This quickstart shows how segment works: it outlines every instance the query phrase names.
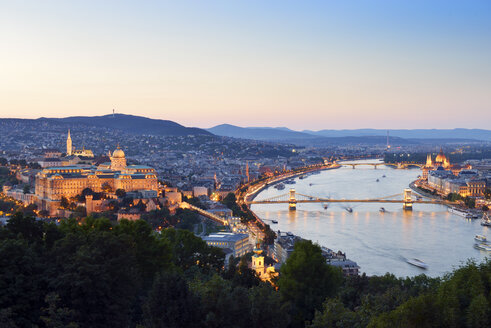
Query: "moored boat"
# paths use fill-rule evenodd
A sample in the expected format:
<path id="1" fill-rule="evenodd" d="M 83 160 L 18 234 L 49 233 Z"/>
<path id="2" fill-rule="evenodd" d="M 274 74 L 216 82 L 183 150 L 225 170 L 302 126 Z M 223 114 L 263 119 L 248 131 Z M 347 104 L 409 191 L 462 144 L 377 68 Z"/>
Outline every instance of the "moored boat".
<path id="1" fill-rule="evenodd" d="M 491 220 L 488 215 L 487 213 L 484 213 L 481 220 L 481 225 L 484 226 L 491 226 Z"/>
<path id="2" fill-rule="evenodd" d="M 424 269 L 428 269 L 428 265 L 424 262 L 418 259 L 414 258 L 413 259 L 409 259 L 405 260 L 410 264 L 418 267 Z"/>
<path id="3" fill-rule="evenodd" d="M 471 218 L 472 216 L 471 214 L 466 211 L 462 209 L 460 209 L 453 207 L 448 207 L 448 211 L 451 213 L 461 216 L 465 218 Z"/>

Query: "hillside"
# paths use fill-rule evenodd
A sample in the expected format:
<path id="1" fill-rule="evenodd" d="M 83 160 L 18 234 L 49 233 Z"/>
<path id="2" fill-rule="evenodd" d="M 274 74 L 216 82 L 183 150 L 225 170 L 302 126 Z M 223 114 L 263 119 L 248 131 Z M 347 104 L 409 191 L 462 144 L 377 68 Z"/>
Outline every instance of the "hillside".
<path id="1" fill-rule="evenodd" d="M 264 128 L 260 127 L 256 128 L 245 128 L 232 125 L 228 124 L 223 124 L 207 129 L 207 131 L 220 136 L 258 140 L 267 140 L 272 141 L 294 139 L 313 139 L 317 137 L 307 133 L 294 131 L 284 128 Z"/>
<path id="2" fill-rule="evenodd" d="M 75 124 L 80 125 L 84 125 L 100 127 L 122 130 L 128 133 L 137 134 L 166 135 L 180 136 L 189 135 L 212 135 L 205 130 L 197 128 L 191 128 L 183 126 L 175 122 L 167 120 L 152 119 L 144 117 L 131 115 L 119 114 L 114 115 L 94 116 L 95 117 L 83 116 L 60 118 L 39 118 L 38 121 L 45 121 L 53 123 L 59 123 L 67 125 Z"/>
<path id="3" fill-rule="evenodd" d="M 292 130 L 284 127 L 275 128 L 269 127 L 241 127 L 228 124 L 222 124 L 206 130 L 216 135 L 256 140 L 267 141 L 284 142 L 304 146 L 319 146 L 349 144 L 382 145 L 387 143 L 386 130 L 374 129 L 332 130 L 325 130 L 315 131 L 305 130 L 301 132 Z M 390 130 L 390 141 L 391 145 L 402 145 L 427 143 L 434 144 L 444 144 L 450 142 L 473 142 L 477 140 L 491 141 L 491 131 L 485 130 L 456 129 L 452 130 Z"/>

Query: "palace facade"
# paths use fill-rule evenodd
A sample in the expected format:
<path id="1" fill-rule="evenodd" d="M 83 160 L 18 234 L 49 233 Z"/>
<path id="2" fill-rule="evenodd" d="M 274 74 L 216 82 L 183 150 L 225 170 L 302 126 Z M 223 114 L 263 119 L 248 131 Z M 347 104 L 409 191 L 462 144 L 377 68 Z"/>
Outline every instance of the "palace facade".
<path id="1" fill-rule="evenodd" d="M 154 169 L 150 167 L 141 165 L 127 165 L 124 152 L 119 147 L 113 153 L 109 162 L 94 166 L 75 165 L 71 166 L 51 167 L 45 168 L 36 175 L 35 192 L 40 209 L 44 209 L 51 212 L 58 207 L 62 197 L 70 198 L 81 194 L 84 189 L 89 188 L 95 192 L 114 192 L 118 189 L 122 189 L 126 191 L 151 190 L 158 191 L 158 182 L 157 175 Z"/>

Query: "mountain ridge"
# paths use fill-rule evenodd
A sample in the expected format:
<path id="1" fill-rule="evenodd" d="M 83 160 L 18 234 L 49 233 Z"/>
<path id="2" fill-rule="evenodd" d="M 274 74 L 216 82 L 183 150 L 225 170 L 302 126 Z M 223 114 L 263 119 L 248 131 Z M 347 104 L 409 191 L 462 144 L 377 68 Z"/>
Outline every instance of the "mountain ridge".
<path id="1" fill-rule="evenodd" d="M 133 134 L 167 135 L 174 136 L 197 135 L 211 135 L 213 134 L 203 129 L 192 127 L 186 127 L 173 121 L 157 119 L 153 119 L 141 116 L 122 114 L 111 114 L 99 116 L 74 116 L 62 118 L 53 118 L 41 117 L 37 119 L 3 119 L 6 120 L 13 120 L 39 122 L 47 122 L 65 124 L 65 125 L 76 124 L 99 127 L 121 130 Z"/>
<path id="2" fill-rule="evenodd" d="M 207 131 L 223 136 L 261 140 L 270 140 L 300 138 L 307 140 L 313 137 L 330 138 L 363 137 L 387 137 L 387 130 L 377 129 L 351 129 L 331 130 L 327 129 L 316 131 L 309 130 L 297 131 L 282 127 L 277 128 L 271 127 L 241 127 L 229 124 L 221 124 L 208 129 Z M 456 128 L 454 129 L 399 129 L 389 130 L 389 140 L 396 138 L 416 140 L 421 139 L 451 139 L 485 141 L 491 141 L 491 130 L 477 129 Z"/>

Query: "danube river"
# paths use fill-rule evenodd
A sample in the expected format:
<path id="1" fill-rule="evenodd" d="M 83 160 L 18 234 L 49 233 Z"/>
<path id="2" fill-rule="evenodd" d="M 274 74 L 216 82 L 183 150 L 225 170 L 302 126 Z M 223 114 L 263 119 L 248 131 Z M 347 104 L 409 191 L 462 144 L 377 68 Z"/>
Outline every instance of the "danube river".
<path id="1" fill-rule="evenodd" d="M 474 248 L 474 236 L 479 233 L 491 240 L 491 229 L 480 225 L 480 220 L 468 220 L 448 212 L 446 206 L 429 204 L 414 204 L 414 211 L 404 211 L 399 203 L 353 203 L 349 204 L 337 203 L 330 203 L 326 210 L 320 202 L 310 204 L 297 204 L 297 211 L 289 211 L 286 204 L 254 204 L 250 208 L 275 230 L 290 232 L 332 249 L 345 251 L 348 258 L 357 262 L 362 271 L 370 275 L 381 275 L 389 272 L 399 276 L 411 276 L 424 273 L 430 276 L 440 276 L 472 258 L 480 261 L 489 255 Z M 323 171 L 318 174 L 310 175 L 303 179 L 295 178 L 296 184 L 287 186 L 283 191 L 270 187 L 259 193 L 254 200 L 259 200 L 287 193 L 290 187 L 295 188 L 297 193 L 319 197 L 329 197 L 335 199 L 356 199 L 379 198 L 402 193 L 405 188 L 422 173 L 419 169 L 395 169 L 391 167 L 380 166 L 376 169 L 369 167 L 358 167 L 354 169 L 345 166 L 337 169 Z M 427 263 L 429 268 L 424 270 L 406 263 L 406 258 L 417 258 Z M 354 212 L 348 213 L 346 207 L 351 207 Z M 279 224 L 272 224 L 271 220 L 277 220 Z M 381 207 L 385 208 L 385 213 L 380 212 Z M 402 195 L 395 197 L 402 199 Z"/>

